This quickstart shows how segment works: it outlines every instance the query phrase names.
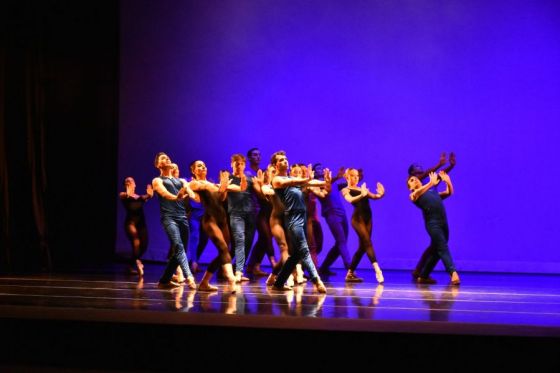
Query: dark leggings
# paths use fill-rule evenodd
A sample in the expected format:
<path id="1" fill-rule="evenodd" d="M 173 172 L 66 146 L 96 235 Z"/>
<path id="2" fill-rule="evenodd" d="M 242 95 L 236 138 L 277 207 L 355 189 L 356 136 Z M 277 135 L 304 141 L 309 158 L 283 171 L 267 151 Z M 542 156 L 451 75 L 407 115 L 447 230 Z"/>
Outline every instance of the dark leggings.
<path id="1" fill-rule="evenodd" d="M 421 278 L 427 278 L 439 260 L 441 259 L 447 272 L 451 275 L 455 270 L 454 263 L 450 253 L 448 245 L 449 231 L 446 223 L 435 221 L 428 221 L 426 224 L 426 228 L 431 239 L 431 243 L 428 249 L 429 253 L 420 274 Z"/>
<path id="2" fill-rule="evenodd" d="M 316 267 L 319 267 L 317 255 L 322 251 L 323 245 L 323 233 L 321 225 L 319 221 L 311 218 L 307 219 L 307 220 L 307 234 L 309 249 L 312 259 Z"/>
<path id="3" fill-rule="evenodd" d="M 372 263 L 377 262 L 375 252 L 372 243 L 371 239 L 372 229 L 372 223 L 371 219 L 363 219 L 359 217 L 352 217 L 351 223 L 353 228 L 356 232 L 358 236 L 359 240 L 359 246 L 353 257 L 349 270 L 355 271 L 357 267 L 365 252 Z"/>
<path id="4" fill-rule="evenodd" d="M 138 221 L 132 220 L 127 220 L 125 223 L 125 231 L 128 238 L 131 244 L 132 248 L 132 261 L 134 262 L 138 259 L 140 259 L 147 249 L 148 241 L 148 234 L 145 222 L 142 220 Z"/>

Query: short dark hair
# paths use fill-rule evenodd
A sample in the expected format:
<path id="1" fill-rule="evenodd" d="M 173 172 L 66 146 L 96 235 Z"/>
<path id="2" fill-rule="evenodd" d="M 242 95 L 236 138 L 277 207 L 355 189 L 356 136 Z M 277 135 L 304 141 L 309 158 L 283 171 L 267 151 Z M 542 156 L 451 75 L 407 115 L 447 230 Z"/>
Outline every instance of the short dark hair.
<path id="1" fill-rule="evenodd" d="M 197 159 L 197 160 L 192 161 L 189 165 L 189 166 L 192 176 L 195 176 L 194 171 L 196 162 L 202 161 Z"/>
<path id="2" fill-rule="evenodd" d="M 163 155 L 168 155 L 164 152 L 160 152 L 158 153 L 157 153 L 155 158 L 154 163 L 155 168 L 158 168 L 158 161 L 160 156 Z"/>
<path id="3" fill-rule="evenodd" d="M 250 157 L 252 152 L 256 150 L 259 150 L 259 148 L 255 147 L 253 148 L 252 148 L 248 150 L 246 155 L 248 156 L 246 157 Z"/>
<path id="4" fill-rule="evenodd" d="M 246 163 L 246 158 L 242 154 L 238 153 L 231 155 L 231 162 L 238 161 L 242 161 Z"/>
<path id="5" fill-rule="evenodd" d="M 414 163 L 410 165 L 408 169 L 408 175 L 414 175 L 413 173 L 416 168 L 418 168 L 422 170 L 422 168 L 419 164 L 415 163 Z"/>
<path id="6" fill-rule="evenodd" d="M 276 152 L 271 156 L 270 163 L 274 166 L 276 166 L 276 159 L 277 157 L 282 155 L 284 156 L 286 155 L 285 151 L 281 150 Z"/>

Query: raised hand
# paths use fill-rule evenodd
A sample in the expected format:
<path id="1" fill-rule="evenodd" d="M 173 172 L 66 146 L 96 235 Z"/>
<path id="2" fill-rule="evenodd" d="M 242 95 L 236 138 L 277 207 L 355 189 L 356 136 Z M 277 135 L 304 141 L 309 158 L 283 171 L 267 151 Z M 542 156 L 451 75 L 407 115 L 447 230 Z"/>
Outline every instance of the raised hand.
<path id="1" fill-rule="evenodd" d="M 429 175 L 430 183 L 433 185 L 437 185 L 439 182 L 437 174 L 434 172 L 430 172 Z"/>
<path id="2" fill-rule="evenodd" d="M 449 175 L 444 171 L 442 169 L 438 174 L 441 179 L 442 180 L 447 183 L 450 181 Z"/>
<path id="3" fill-rule="evenodd" d="M 240 187 L 242 191 L 244 191 L 246 190 L 248 185 L 246 175 L 244 174 L 242 174 L 240 179 Z"/>
<path id="4" fill-rule="evenodd" d="M 262 170 L 260 169 L 259 169 L 256 176 L 252 178 L 253 183 L 260 185 L 264 185 L 264 174 Z"/>
<path id="5" fill-rule="evenodd" d="M 376 189 L 377 194 L 381 197 L 382 196 L 385 194 L 385 190 L 383 185 L 379 182 L 377 182 Z"/>
<path id="6" fill-rule="evenodd" d="M 231 182 L 231 180 L 229 180 L 229 175 L 230 175 L 228 171 L 220 171 L 219 177 L 220 181 L 220 185 L 229 185 Z"/>
<path id="7" fill-rule="evenodd" d="M 337 179 L 340 178 L 344 178 L 346 170 L 347 169 L 343 166 L 339 168 L 337 175 L 336 174 Z"/>
<path id="8" fill-rule="evenodd" d="M 154 191 L 153 193 L 153 188 L 151 184 L 148 184 L 146 187 L 146 191 L 147 195 L 150 195 L 148 196 L 153 197 Z"/>
<path id="9" fill-rule="evenodd" d="M 312 164 L 308 164 L 307 167 L 307 176 L 309 179 L 313 179 L 314 177 L 314 172 L 312 168 Z M 305 178 L 305 175 L 304 176 Z"/>
<path id="10" fill-rule="evenodd" d="M 325 168 L 324 171 L 324 181 L 327 183 L 331 183 L 332 181 L 332 174 L 330 170 L 331 169 Z"/>
<path id="11" fill-rule="evenodd" d="M 135 189 L 132 185 L 128 184 L 130 185 L 126 185 L 126 195 L 130 197 L 133 197 L 135 193 Z"/>
<path id="12" fill-rule="evenodd" d="M 369 191 L 369 188 L 368 190 L 367 186 L 365 182 L 361 185 L 361 193 L 362 197 L 364 197 L 368 195 Z"/>
<path id="13" fill-rule="evenodd" d="M 449 156 L 449 163 L 453 166 L 455 166 L 456 162 L 456 157 L 454 152 L 451 152 Z"/>

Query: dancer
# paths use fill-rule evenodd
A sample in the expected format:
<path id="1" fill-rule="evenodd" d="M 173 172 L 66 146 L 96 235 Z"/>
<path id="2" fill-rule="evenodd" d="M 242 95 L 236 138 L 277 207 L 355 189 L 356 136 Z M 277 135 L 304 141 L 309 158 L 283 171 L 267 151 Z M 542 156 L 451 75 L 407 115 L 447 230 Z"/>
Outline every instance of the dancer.
<path id="1" fill-rule="evenodd" d="M 261 262 L 266 254 L 272 267 L 276 265 L 275 253 L 272 243 L 272 236 L 270 232 L 270 226 L 269 221 L 272 208 L 268 198 L 261 193 L 257 192 L 252 194 L 255 204 L 257 213 L 256 228 L 258 233 L 258 237 L 256 242 L 252 249 L 247 266 L 247 273 L 256 276 L 267 276 L 268 274 L 261 269 Z M 248 177 L 256 177 L 264 172 L 260 169 L 261 155 L 259 148 L 251 148 L 247 153 L 247 158 L 249 162 L 249 166 L 245 172 Z"/>
<path id="2" fill-rule="evenodd" d="M 332 275 L 336 273 L 330 271 L 330 267 L 340 255 L 347 271 L 350 267 L 351 261 L 347 246 L 349 227 L 345 209 L 344 208 L 339 191 L 347 185 L 343 179 L 344 169 L 340 169 L 336 177 L 333 177 L 331 191 L 323 197 L 318 195 L 321 206 L 321 213 L 327 222 L 329 228 L 335 240 L 335 244 L 328 252 L 318 271 L 323 274 Z M 315 178 L 322 180 L 324 175 L 323 167 L 319 162 L 312 167 L 315 173 Z"/>
<path id="3" fill-rule="evenodd" d="M 241 154 L 235 154 L 231 156 L 231 165 L 233 173 L 229 176 L 230 184 L 240 186 L 243 182 L 247 184 L 246 189 L 235 193 L 228 193 L 227 198 L 229 221 L 233 240 L 232 244 L 235 257 L 235 275 L 238 283 L 250 280 L 244 276 L 245 258 L 249 255 L 252 245 L 256 228 L 257 207 L 255 193 L 256 193 L 252 178 L 247 178 L 245 174 L 246 158 Z"/>
<path id="4" fill-rule="evenodd" d="M 414 163 L 409 166 L 408 171 L 409 176 L 415 176 L 422 182 L 426 182 L 428 177 L 431 172 L 436 172 L 447 163 L 447 156 L 445 152 L 442 153 L 437 164 L 425 171 L 422 166 L 417 163 Z M 453 169 L 456 164 L 456 156 L 454 152 L 450 152 L 449 159 L 449 166 L 444 169 L 444 173 L 449 173 Z"/>
<path id="5" fill-rule="evenodd" d="M 323 247 L 323 232 L 318 213 L 317 202 L 318 198 L 325 198 L 330 192 L 331 183 L 327 183 L 326 187 L 321 187 L 309 186 L 304 189 L 304 196 L 307 212 L 307 235 L 310 252 L 313 261 L 317 268 L 319 267 L 318 260 L 318 256 L 321 252 Z M 303 176 L 307 177 L 311 171 L 311 170 L 302 165 Z"/>
<path id="6" fill-rule="evenodd" d="M 257 176 L 257 181 L 260 185 L 261 194 L 268 200 L 271 206 L 271 211 L 269 220 L 270 234 L 275 240 L 280 252 L 280 260 L 273 266 L 272 271 L 266 281 L 266 286 L 273 286 L 282 267 L 289 257 L 289 248 L 285 232 L 284 216 L 285 208 L 283 203 L 279 196 L 274 191 L 272 184 L 272 180 L 276 172 L 276 169 L 273 165 L 269 165 L 266 172 L 258 177 Z M 288 286 L 293 286 L 293 276 L 290 276 L 287 282 Z"/>
<path id="7" fill-rule="evenodd" d="M 326 293 L 326 289 L 317 272 L 316 268 L 311 259 L 305 234 L 306 218 L 305 204 L 303 200 L 302 193 L 298 187 L 308 185 L 323 186 L 330 181 L 330 172 L 325 172 L 325 181 L 312 180 L 313 172 L 310 173 L 310 177 L 306 178 L 293 178 L 288 176 L 288 159 L 283 151 L 274 152 L 270 162 L 275 166 L 276 174 L 271 182 L 275 192 L 279 196 L 285 207 L 285 219 L 288 236 L 293 245 L 293 252 L 287 260 L 277 277 L 273 287 L 278 290 L 292 289 L 285 286 L 286 281 L 294 269 L 297 263 L 301 260 L 310 277 L 316 291 L 322 293 Z"/>
<path id="8" fill-rule="evenodd" d="M 431 252 L 420 272 L 417 282 L 430 284 L 436 282 L 429 276 L 440 258 L 444 264 L 446 271 L 451 275 L 451 285 L 460 285 L 460 280 L 456 270 L 448 247 L 449 231 L 446 213 L 443 203 L 443 199 L 447 198 L 454 192 L 450 177 L 444 171 L 440 171 L 437 175 L 433 171 L 429 175 L 429 182 L 423 185 L 419 179 L 415 176 L 409 176 L 407 182 L 408 187 L 411 192 L 410 197 L 411 201 L 422 210 L 425 227 L 431 239 L 430 247 L 435 248 Z M 438 193 L 434 187 L 439 183 L 438 176 L 446 185 L 446 190 Z"/>
<path id="9" fill-rule="evenodd" d="M 189 230 L 184 201 L 184 198 L 188 198 L 189 190 L 189 184 L 184 180 L 177 179 L 172 176 L 173 168 L 170 158 L 165 153 L 161 152 L 156 155 L 154 163 L 155 167 L 160 171 L 160 175 L 152 180 L 152 184 L 153 188 L 157 193 L 160 205 L 161 222 L 166 233 L 173 248 L 172 256 L 169 259 L 163 274 L 159 281 L 158 286 L 164 288 L 181 286 L 181 284 L 171 280 L 176 269 L 179 265 L 186 279 L 186 284 L 191 289 L 196 289 L 196 285 L 188 264 L 185 248 L 188 242 Z"/>
<path id="10" fill-rule="evenodd" d="M 202 228 L 202 224 L 201 224 L 204 213 L 204 208 L 199 198 L 191 199 L 190 204 L 191 209 L 188 217 L 190 229 L 188 256 L 191 261 L 190 265 L 193 272 L 197 273 L 201 271 L 199 261 L 204 249 L 208 242 L 208 237 Z M 194 167 L 196 160 L 189 165 L 192 177 L 191 180 L 206 180 L 207 174 L 206 168 L 202 169 L 197 169 Z"/>
<path id="11" fill-rule="evenodd" d="M 346 276 L 345 281 L 350 282 L 360 282 L 364 280 L 356 276 L 355 271 L 364 253 L 366 253 L 371 262 L 375 272 L 376 279 L 380 284 L 384 282 L 384 278 L 381 270 L 378 264 L 374 249 L 371 241 L 372 227 L 372 214 L 369 199 L 379 199 L 383 197 L 385 193 L 383 185 L 378 182 L 377 184 L 376 195 L 370 192 L 365 183 L 358 187 L 357 185 L 360 178 L 359 171 L 354 168 L 349 168 L 345 175 L 348 186 L 341 191 L 346 201 L 350 203 L 354 206 L 354 211 L 352 217 L 352 226 L 359 238 L 359 247 L 354 255 Z"/>
<path id="12" fill-rule="evenodd" d="M 194 180 L 190 183 L 191 189 L 199 195 L 205 211 L 202 221 L 202 226 L 207 235 L 214 244 L 218 250 L 218 254 L 211 262 L 208 266 L 198 287 L 199 291 L 218 291 L 217 287 L 210 285 L 210 281 L 213 275 L 221 266 L 229 284 L 230 290 L 233 294 L 237 291 L 235 274 L 234 276 L 228 245 L 230 238 L 226 212 L 222 204 L 227 197 L 228 189 L 240 191 L 246 189 L 246 178 L 242 179 L 241 187 L 236 185 L 230 185 L 229 172 L 220 171 L 220 184 L 215 184 L 205 180 Z M 196 174 L 206 174 L 206 165 L 202 160 L 196 160 L 193 166 Z"/>
<path id="13" fill-rule="evenodd" d="M 121 192 L 119 196 L 126 211 L 126 215 L 124 225 L 125 233 L 131 244 L 132 250 L 132 260 L 131 273 L 136 272 L 139 276 L 143 276 L 144 272 L 144 267 L 141 258 L 147 249 L 148 241 L 148 233 L 143 208 L 144 204 L 153 196 L 153 189 L 151 185 L 147 185 L 145 195 L 139 195 L 135 193 L 136 184 L 134 179 L 129 176 L 124 179 L 125 192 Z"/>
<path id="14" fill-rule="evenodd" d="M 434 166 L 425 171 L 420 164 L 414 163 L 409 166 L 408 171 L 409 176 L 416 176 L 422 183 L 426 183 L 428 180 L 428 176 L 430 172 L 435 172 L 446 164 L 447 160 L 447 156 L 444 151 L 440 156 L 438 163 Z M 414 270 L 412 273 L 412 278 L 414 282 L 420 276 L 420 272 L 426 262 L 427 258 L 435 252 L 435 247 L 430 246 L 425 249 Z M 449 173 L 453 169 L 456 164 L 456 157 L 454 152 L 451 152 L 449 156 L 449 165 L 444 169 L 445 173 Z"/>

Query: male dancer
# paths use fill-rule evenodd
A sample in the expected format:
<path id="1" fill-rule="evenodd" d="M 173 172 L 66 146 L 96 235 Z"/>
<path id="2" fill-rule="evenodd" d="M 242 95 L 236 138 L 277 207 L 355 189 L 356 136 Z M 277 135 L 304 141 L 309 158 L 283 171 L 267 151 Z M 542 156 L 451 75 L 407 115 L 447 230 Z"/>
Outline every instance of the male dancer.
<path id="1" fill-rule="evenodd" d="M 252 178 L 247 178 L 245 172 L 246 160 L 242 154 L 233 154 L 231 158 L 232 173 L 229 177 L 231 185 L 241 185 L 243 179 L 246 179 L 247 189 L 234 193 L 228 193 L 227 198 L 230 229 L 231 230 L 233 251 L 236 259 L 235 264 L 235 274 L 237 282 L 249 281 L 249 279 L 243 275 L 245 264 L 245 260 L 251 249 L 256 228 L 257 207 L 253 197 L 255 193 Z"/>
<path id="2" fill-rule="evenodd" d="M 288 236 L 292 243 L 293 252 L 283 266 L 274 284 L 274 289 L 279 290 L 291 290 L 285 284 L 289 276 L 293 271 L 297 263 L 301 261 L 308 273 L 316 291 L 322 293 L 326 293 L 326 288 L 319 276 L 311 258 L 305 234 L 306 222 L 306 211 L 302 193 L 299 187 L 307 185 L 319 186 L 323 186 L 330 181 L 330 172 L 325 172 L 324 181 L 312 180 L 314 172 L 310 172 L 309 177 L 304 178 L 288 177 L 288 160 L 284 151 L 278 151 L 271 156 L 271 164 L 275 166 L 276 173 L 272 180 L 272 185 L 275 192 L 280 198 L 285 207 L 285 223 Z"/>
<path id="3" fill-rule="evenodd" d="M 173 248 L 173 252 L 159 281 L 158 286 L 164 288 L 168 288 L 181 286 L 181 284 L 170 280 L 179 265 L 186 278 L 186 284 L 191 289 L 196 289 L 194 278 L 190 270 L 185 252 L 185 248 L 188 243 L 189 229 L 184 202 L 184 198 L 189 194 L 189 184 L 185 181 L 172 177 L 173 167 L 170 159 L 165 153 L 161 152 L 156 155 L 154 163 L 155 167 L 160 171 L 160 175 L 152 180 L 152 185 L 157 194 L 160 204 L 161 222 Z"/>
<path id="4" fill-rule="evenodd" d="M 426 183 L 428 180 L 428 176 L 431 172 L 435 172 L 444 165 L 447 161 L 447 156 L 444 151 L 440 156 L 438 163 L 434 166 L 425 171 L 423 170 L 422 166 L 416 163 L 409 166 L 408 171 L 409 176 L 414 176 L 418 178 L 422 183 Z M 412 274 L 413 281 L 416 281 L 420 274 L 420 272 L 425 264 L 428 257 L 430 257 L 435 252 L 435 248 L 431 246 L 427 247 L 418 262 Z M 451 152 L 449 156 L 449 165 L 444 169 L 445 173 L 449 173 L 454 167 L 456 163 L 456 158 L 454 152 Z M 434 281 L 433 279 L 430 280 Z"/>
<path id="5" fill-rule="evenodd" d="M 252 193 L 252 197 L 256 207 L 257 216 L 256 227 L 258 234 L 257 240 L 248 259 L 247 269 L 247 273 L 256 276 L 266 276 L 269 274 L 263 271 L 260 267 L 265 254 L 266 254 L 273 268 L 276 264 L 275 255 L 270 232 L 270 225 L 269 221 L 271 212 L 271 206 L 269 201 L 265 198 L 261 197 L 257 194 Z M 249 167 L 244 171 L 248 179 L 259 176 L 259 171 L 263 172 L 260 167 L 261 155 L 259 148 L 251 148 L 247 153 L 247 159 L 249 162 Z"/>
<path id="6" fill-rule="evenodd" d="M 332 184 L 331 191 L 325 196 L 318 196 L 321 204 L 321 214 L 324 217 L 335 240 L 335 244 L 328 252 L 319 270 L 322 274 L 335 274 L 328 269 L 340 255 L 346 270 L 350 270 L 351 261 L 347 246 L 349 227 L 345 209 L 343 205 L 339 191 L 347 185 L 343 178 L 344 170 L 342 167 L 338 174 L 332 180 Z M 319 162 L 312 167 L 315 174 L 315 178 L 319 180 L 323 179 L 323 167 Z"/>
<path id="7" fill-rule="evenodd" d="M 437 176 L 434 172 L 429 174 L 430 181 L 423 185 L 419 179 L 415 176 L 409 176 L 407 182 L 408 187 L 411 192 L 410 197 L 411 201 L 422 210 L 424 220 L 426 229 L 431 239 L 431 251 L 417 278 L 417 283 L 430 284 L 436 283 L 429 276 L 440 258 L 444 264 L 446 271 L 451 275 L 451 285 L 460 285 L 460 280 L 454 265 L 448 246 L 449 231 L 446 213 L 442 200 L 448 197 L 453 193 L 453 186 L 449 177 L 444 171 L 440 171 Z M 434 187 L 439 183 L 438 176 L 446 185 L 446 190 L 438 193 Z"/>

